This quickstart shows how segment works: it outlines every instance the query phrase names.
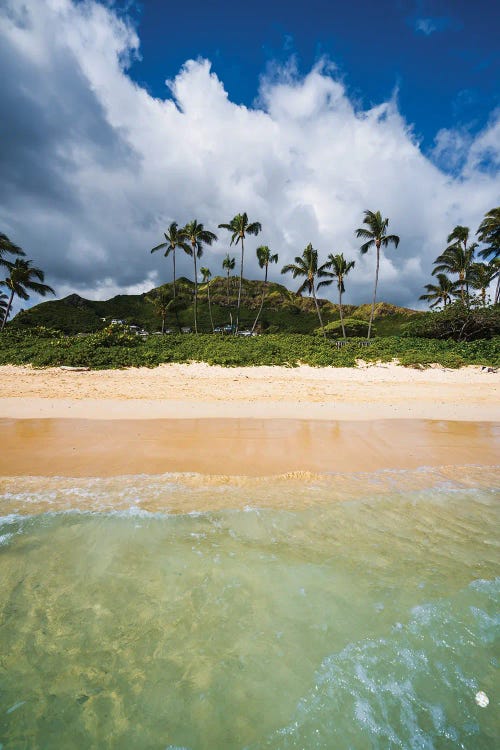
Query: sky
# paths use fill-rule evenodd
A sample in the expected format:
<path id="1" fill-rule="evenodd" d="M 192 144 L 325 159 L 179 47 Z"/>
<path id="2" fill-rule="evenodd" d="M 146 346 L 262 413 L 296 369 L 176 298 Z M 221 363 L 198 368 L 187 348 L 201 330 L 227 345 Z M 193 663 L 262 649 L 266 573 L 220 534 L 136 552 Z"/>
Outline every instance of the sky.
<path id="1" fill-rule="evenodd" d="M 354 230 L 362 224 L 364 209 L 379 210 L 390 219 L 389 230 L 402 238 L 398 248 L 383 251 L 378 298 L 414 308 L 431 277 L 432 263 L 446 245 L 446 237 L 456 224 L 468 225 L 474 234 L 485 212 L 500 203 L 500 124 L 498 12 L 493 2 L 397 0 L 335 2 L 267 0 L 243 3 L 153 0 L 109 2 L 82 0 L 0 0 L 0 229 L 46 272 L 46 280 L 61 297 L 74 292 L 89 298 L 105 299 L 119 293 L 140 293 L 171 279 L 171 260 L 149 252 L 172 220 L 181 224 L 196 218 L 218 234 L 218 241 L 204 252 L 203 263 L 216 275 L 222 273 L 222 259 L 229 250 L 229 235 L 216 226 L 242 211 L 262 224 L 262 233 L 246 243 L 245 277 L 260 278 L 254 249 L 267 243 L 280 259 L 269 275 L 293 288 L 293 278 L 280 277 L 279 269 L 312 242 L 322 258 L 340 252 L 357 263 L 346 284 L 345 302 L 357 304 L 370 300 L 374 271 L 373 253 L 361 257 Z M 178 272 L 192 277 L 191 259 L 178 257 Z"/>

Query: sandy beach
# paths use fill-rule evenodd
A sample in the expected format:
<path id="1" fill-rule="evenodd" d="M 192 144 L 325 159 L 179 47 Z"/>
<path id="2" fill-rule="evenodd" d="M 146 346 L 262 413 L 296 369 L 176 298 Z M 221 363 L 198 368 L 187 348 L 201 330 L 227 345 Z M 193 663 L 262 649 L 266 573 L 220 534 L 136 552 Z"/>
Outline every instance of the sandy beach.
<path id="1" fill-rule="evenodd" d="M 405 469 L 436 465 L 497 464 L 500 447 L 500 375 L 473 367 L 457 370 L 438 368 L 415 370 L 389 365 L 345 369 L 300 367 L 292 369 L 275 367 L 227 368 L 195 364 L 108 371 L 36 370 L 29 367 L 0 367 L 0 437 L 3 446 L 0 462 L 0 475 L 104 476 L 145 473 L 190 472 L 217 475 L 266 476 L 293 472 L 372 471 L 382 468 Z"/>
<path id="2" fill-rule="evenodd" d="M 189 365 L 169 364 L 152 369 L 132 368 L 124 370 L 76 371 L 53 368 L 39 370 L 28 367 L 0 366 L 0 418 L 164 419 L 217 418 L 362 420 L 381 419 L 419 419 L 473 421 L 500 421 L 500 373 L 488 372 L 478 367 L 449 370 L 439 367 L 420 370 L 385 364 L 355 368 L 269 367 L 226 368 L 198 363 Z"/>

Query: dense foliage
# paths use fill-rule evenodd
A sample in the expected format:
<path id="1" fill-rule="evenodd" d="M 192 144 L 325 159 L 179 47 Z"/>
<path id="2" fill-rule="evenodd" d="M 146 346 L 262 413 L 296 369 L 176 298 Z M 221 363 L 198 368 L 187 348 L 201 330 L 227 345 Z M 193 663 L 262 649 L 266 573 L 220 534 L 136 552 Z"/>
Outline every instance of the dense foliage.
<path id="1" fill-rule="evenodd" d="M 108 326 L 112 319 L 118 319 L 129 325 L 136 325 L 150 332 L 161 330 L 161 318 L 150 301 L 151 297 L 165 290 L 173 297 L 173 284 L 166 284 L 145 295 L 119 295 L 107 301 L 86 300 L 74 294 L 62 300 L 44 302 L 18 314 L 7 327 L 30 328 L 41 326 L 57 329 L 67 334 L 95 332 Z M 282 285 L 270 281 L 266 290 L 265 282 L 243 279 L 243 303 L 240 310 L 240 328 L 249 328 L 253 326 L 265 292 L 265 304 L 259 318 L 258 327 L 259 332 L 312 333 L 319 326 L 314 300 L 291 292 Z M 227 278 L 217 277 L 209 282 L 214 326 L 223 326 L 236 320 L 238 285 L 238 279 L 230 277 L 229 296 L 227 289 Z M 177 279 L 177 292 L 176 303 L 167 310 L 166 327 L 178 332 L 182 326 L 192 327 L 193 317 L 193 284 L 186 279 Z M 377 332 L 386 335 L 399 334 L 402 329 L 402 325 L 412 317 L 424 314 L 380 302 L 376 304 L 375 315 Z M 207 284 L 200 286 L 198 292 L 198 327 L 200 332 L 209 333 L 212 329 L 209 313 Z M 339 319 L 338 306 L 325 299 L 318 299 L 325 325 Z M 355 306 L 344 305 L 345 316 L 369 320 L 371 305 Z"/>
<path id="2" fill-rule="evenodd" d="M 295 366 L 301 363 L 313 366 L 355 366 L 357 360 L 388 362 L 396 359 L 406 366 L 424 366 L 434 363 L 453 368 L 468 364 L 500 366 L 500 338 L 482 341 L 456 343 L 448 340 L 402 337 L 388 337 L 375 339 L 367 346 L 363 339 L 354 339 L 339 348 L 335 343 L 318 336 L 287 334 L 247 337 L 206 334 L 176 334 L 153 336 L 143 339 L 116 325 L 93 334 L 67 337 L 42 328 L 25 331 L 10 329 L 5 332 L 0 350 L 0 364 L 32 364 L 37 367 L 54 366 L 84 366 L 96 369 L 119 368 L 135 366 L 153 367 L 162 363 L 199 361 L 226 366 L 274 365 Z"/>
<path id="3" fill-rule="evenodd" d="M 406 330 L 409 335 L 421 337 L 441 339 L 452 339 L 459 342 L 464 341 L 473 341 L 481 339 L 489 339 L 500 334 L 500 306 L 494 306 L 485 307 L 478 300 L 465 304 L 458 300 L 438 312 L 430 312 L 407 325 Z"/>

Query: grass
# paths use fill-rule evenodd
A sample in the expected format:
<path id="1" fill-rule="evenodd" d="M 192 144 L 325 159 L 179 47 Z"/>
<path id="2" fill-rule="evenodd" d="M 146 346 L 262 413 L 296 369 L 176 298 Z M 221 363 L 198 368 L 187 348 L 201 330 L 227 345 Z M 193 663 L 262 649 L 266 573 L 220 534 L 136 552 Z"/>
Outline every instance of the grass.
<path id="1" fill-rule="evenodd" d="M 279 365 L 293 367 L 301 363 L 313 366 L 353 367 L 358 359 L 387 362 L 396 359 L 405 366 L 426 366 L 436 363 L 446 367 L 455 368 L 470 364 L 500 367 L 500 338 L 459 343 L 448 340 L 388 336 L 373 339 L 369 346 L 363 346 L 364 339 L 352 339 L 338 350 L 334 343 L 317 336 L 298 334 L 272 334 L 250 338 L 205 334 L 174 334 L 143 339 L 118 327 L 111 327 L 85 336 L 64 336 L 45 329 L 22 330 L 8 329 L 1 336 L 0 364 L 26 365 L 30 364 L 36 367 L 61 366 L 85 366 L 94 369 L 105 369 L 146 366 L 151 367 L 170 362 L 183 363 L 195 361 L 225 366 Z"/>

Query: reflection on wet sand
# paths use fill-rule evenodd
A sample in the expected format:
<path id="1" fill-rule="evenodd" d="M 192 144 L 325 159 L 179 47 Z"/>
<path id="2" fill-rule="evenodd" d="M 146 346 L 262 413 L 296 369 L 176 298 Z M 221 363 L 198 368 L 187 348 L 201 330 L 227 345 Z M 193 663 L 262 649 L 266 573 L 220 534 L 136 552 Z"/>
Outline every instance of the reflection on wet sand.
<path id="1" fill-rule="evenodd" d="M 181 472 L 235 476 L 267 476 L 296 471 L 327 472 L 373 471 L 383 468 L 404 469 L 452 464 L 496 464 L 500 453 L 500 427 L 497 423 L 418 420 L 335 421 L 274 419 L 185 419 L 163 420 L 0 419 L 0 475 L 81 476 L 114 476 L 127 474 Z"/>

